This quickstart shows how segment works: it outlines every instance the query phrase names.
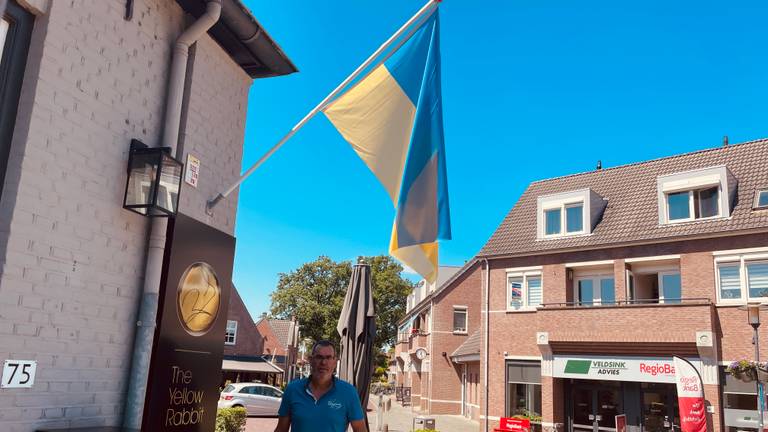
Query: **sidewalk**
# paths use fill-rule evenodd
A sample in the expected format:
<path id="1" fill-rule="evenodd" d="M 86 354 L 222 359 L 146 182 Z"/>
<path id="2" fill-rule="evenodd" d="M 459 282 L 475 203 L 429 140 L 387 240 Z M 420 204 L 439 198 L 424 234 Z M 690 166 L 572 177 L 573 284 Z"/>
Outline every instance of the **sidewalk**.
<path id="1" fill-rule="evenodd" d="M 411 407 L 402 407 L 400 403 L 395 401 L 394 395 L 383 397 L 391 397 L 391 410 L 383 412 L 383 424 L 387 424 L 389 428 L 389 432 L 412 432 L 413 418 L 422 414 L 412 411 Z M 435 429 L 439 432 L 477 432 L 479 429 L 479 423 L 459 415 L 427 415 L 435 419 Z M 371 405 L 374 405 L 374 410 L 368 413 L 371 432 L 375 432 L 379 430 L 376 422 L 378 417 L 375 406 L 379 396 L 374 395 L 370 396 Z"/>
<path id="2" fill-rule="evenodd" d="M 402 407 L 395 399 L 393 395 L 384 397 L 391 397 L 391 409 L 383 413 L 383 423 L 389 425 L 389 432 L 412 432 L 413 418 L 421 414 L 412 411 L 411 407 Z M 438 432 L 479 432 L 479 422 L 470 420 L 458 415 L 429 415 L 435 419 L 435 427 Z M 247 420 L 246 432 L 272 432 L 277 424 L 277 418 L 258 418 L 252 417 Z M 378 399 L 377 395 L 371 395 L 370 398 L 368 416 L 371 432 L 377 432 L 377 414 L 375 405 Z"/>

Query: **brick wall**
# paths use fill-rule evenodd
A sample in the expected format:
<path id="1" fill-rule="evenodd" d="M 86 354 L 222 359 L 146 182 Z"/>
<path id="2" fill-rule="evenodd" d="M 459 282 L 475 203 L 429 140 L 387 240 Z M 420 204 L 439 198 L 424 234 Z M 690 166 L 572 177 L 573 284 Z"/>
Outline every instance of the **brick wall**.
<path id="1" fill-rule="evenodd" d="M 746 323 L 746 313 L 733 306 L 716 305 L 714 261 L 713 251 L 761 247 L 768 247 L 768 235 L 759 234 L 750 236 L 739 236 L 640 246 L 495 260 L 491 260 L 490 313 L 489 391 L 490 419 L 504 416 L 504 354 L 514 358 L 538 358 L 542 355 L 535 341 L 536 331 L 547 331 L 551 342 L 621 342 L 684 343 L 694 346 L 696 331 L 712 330 L 718 339 L 720 357 L 718 361 L 753 357 L 752 330 Z M 552 308 L 536 312 L 506 312 L 506 268 L 542 266 L 543 297 L 545 303 L 573 302 L 573 282 L 568 280 L 565 263 L 570 262 L 613 260 L 616 300 L 622 300 L 626 297 L 625 270 L 633 265 L 624 261 L 628 258 L 667 255 L 680 254 L 682 297 L 687 298 L 703 298 L 712 304 L 669 306 L 641 306 L 574 309 L 568 308 Z M 542 377 L 544 422 L 562 422 L 564 413 L 562 386 L 560 380 Z M 707 401 L 715 407 L 714 424 L 715 430 L 720 430 L 720 404 L 717 386 L 707 386 Z M 762 342 L 761 356 L 768 356 L 768 343 Z M 768 313 L 763 312 L 763 320 L 768 319 Z M 481 410 L 485 409 L 481 393 Z M 478 290 L 482 293 L 482 285 L 478 284 Z M 498 422 L 491 420 L 491 428 Z"/>
<path id="2" fill-rule="evenodd" d="M 35 386 L 28 390 L 4 389 L 0 397 L 0 421 L 4 432 L 27 432 L 43 426 L 58 427 L 119 424 L 128 374 L 133 332 L 144 270 L 148 219 L 122 209 L 130 138 L 137 138 L 153 147 L 160 143 L 171 45 L 183 26 L 183 13 L 174 1 L 136 0 L 133 21 L 123 20 L 125 2 L 116 0 L 51 1 L 47 12 L 36 19 L 0 211 L 0 358 L 31 359 L 39 361 Z M 234 233 L 236 197 L 232 197 L 209 218 L 202 210 L 203 201 L 239 172 L 249 77 L 206 35 L 198 45 L 190 97 L 185 149 L 202 159 L 199 190 L 185 186 L 181 193 L 181 211 L 228 233 Z"/>
<path id="3" fill-rule="evenodd" d="M 432 413 L 461 414 L 461 376 L 463 369 L 461 365 L 453 362 L 449 356 L 476 331 L 480 329 L 482 318 L 480 311 L 480 299 L 478 295 L 482 283 L 480 266 L 476 264 L 472 268 L 468 269 L 435 297 L 432 309 L 433 322 L 430 335 L 431 341 L 431 384 L 428 390 L 429 399 L 451 402 L 432 403 Z M 467 306 L 467 334 L 453 334 L 453 316 L 454 306 Z"/>
<path id="4" fill-rule="evenodd" d="M 257 356 L 262 354 L 263 344 L 262 339 L 250 314 L 247 310 L 241 298 L 237 289 L 233 289 L 228 308 L 227 315 L 228 320 L 238 321 L 235 345 L 224 344 L 224 355 Z"/>

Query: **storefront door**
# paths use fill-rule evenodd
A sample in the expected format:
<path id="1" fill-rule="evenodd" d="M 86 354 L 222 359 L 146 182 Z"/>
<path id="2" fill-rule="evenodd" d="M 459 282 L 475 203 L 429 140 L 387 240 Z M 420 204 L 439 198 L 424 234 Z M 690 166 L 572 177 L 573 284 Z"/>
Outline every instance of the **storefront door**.
<path id="1" fill-rule="evenodd" d="M 573 417 L 572 428 L 573 432 L 583 432 L 616 431 L 615 416 L 623 412 L 621 388 L 619 383 L 602 382 L 600 385 L 581 383 L 573 385 Z"/>
<path id="2" fill-rule="evenodd" d="M 651 383 L 641 383 L 642 401 L 642 420 L 643 430 L 647 432 L 664 432 L 676 430 L 680 430 L 680 424 L 678 403 L 675 386 L 671 384 Z"/>

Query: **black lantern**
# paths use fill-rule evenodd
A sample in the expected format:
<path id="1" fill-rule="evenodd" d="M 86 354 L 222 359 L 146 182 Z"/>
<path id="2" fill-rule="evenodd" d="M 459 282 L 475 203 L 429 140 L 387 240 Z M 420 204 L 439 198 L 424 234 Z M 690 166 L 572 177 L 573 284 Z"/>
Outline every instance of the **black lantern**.
<path id="1" fill-rule="evenodd" d="M 149 217 L 174 217 L 177 211 L 183 164 L 170 156 L 171 149 L 167 147 L 151 148 L 134 138 L 131 142 L 128 170 L 128 176 L 123 207 L 127 209 Z"/>

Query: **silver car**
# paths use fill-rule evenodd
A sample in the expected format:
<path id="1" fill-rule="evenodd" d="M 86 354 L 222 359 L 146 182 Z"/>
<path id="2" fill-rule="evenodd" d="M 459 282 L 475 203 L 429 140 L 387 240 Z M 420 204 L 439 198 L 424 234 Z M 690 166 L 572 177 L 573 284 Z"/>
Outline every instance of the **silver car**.
<path id="1" fill-rule="evenodd" d="M 221 393 L 217 408 L 244 407 L 248 416 L 277 416 L 283 392 L 276 388 L 266 384 L 258 383 L 234 383 L 226 386 Z"/>

